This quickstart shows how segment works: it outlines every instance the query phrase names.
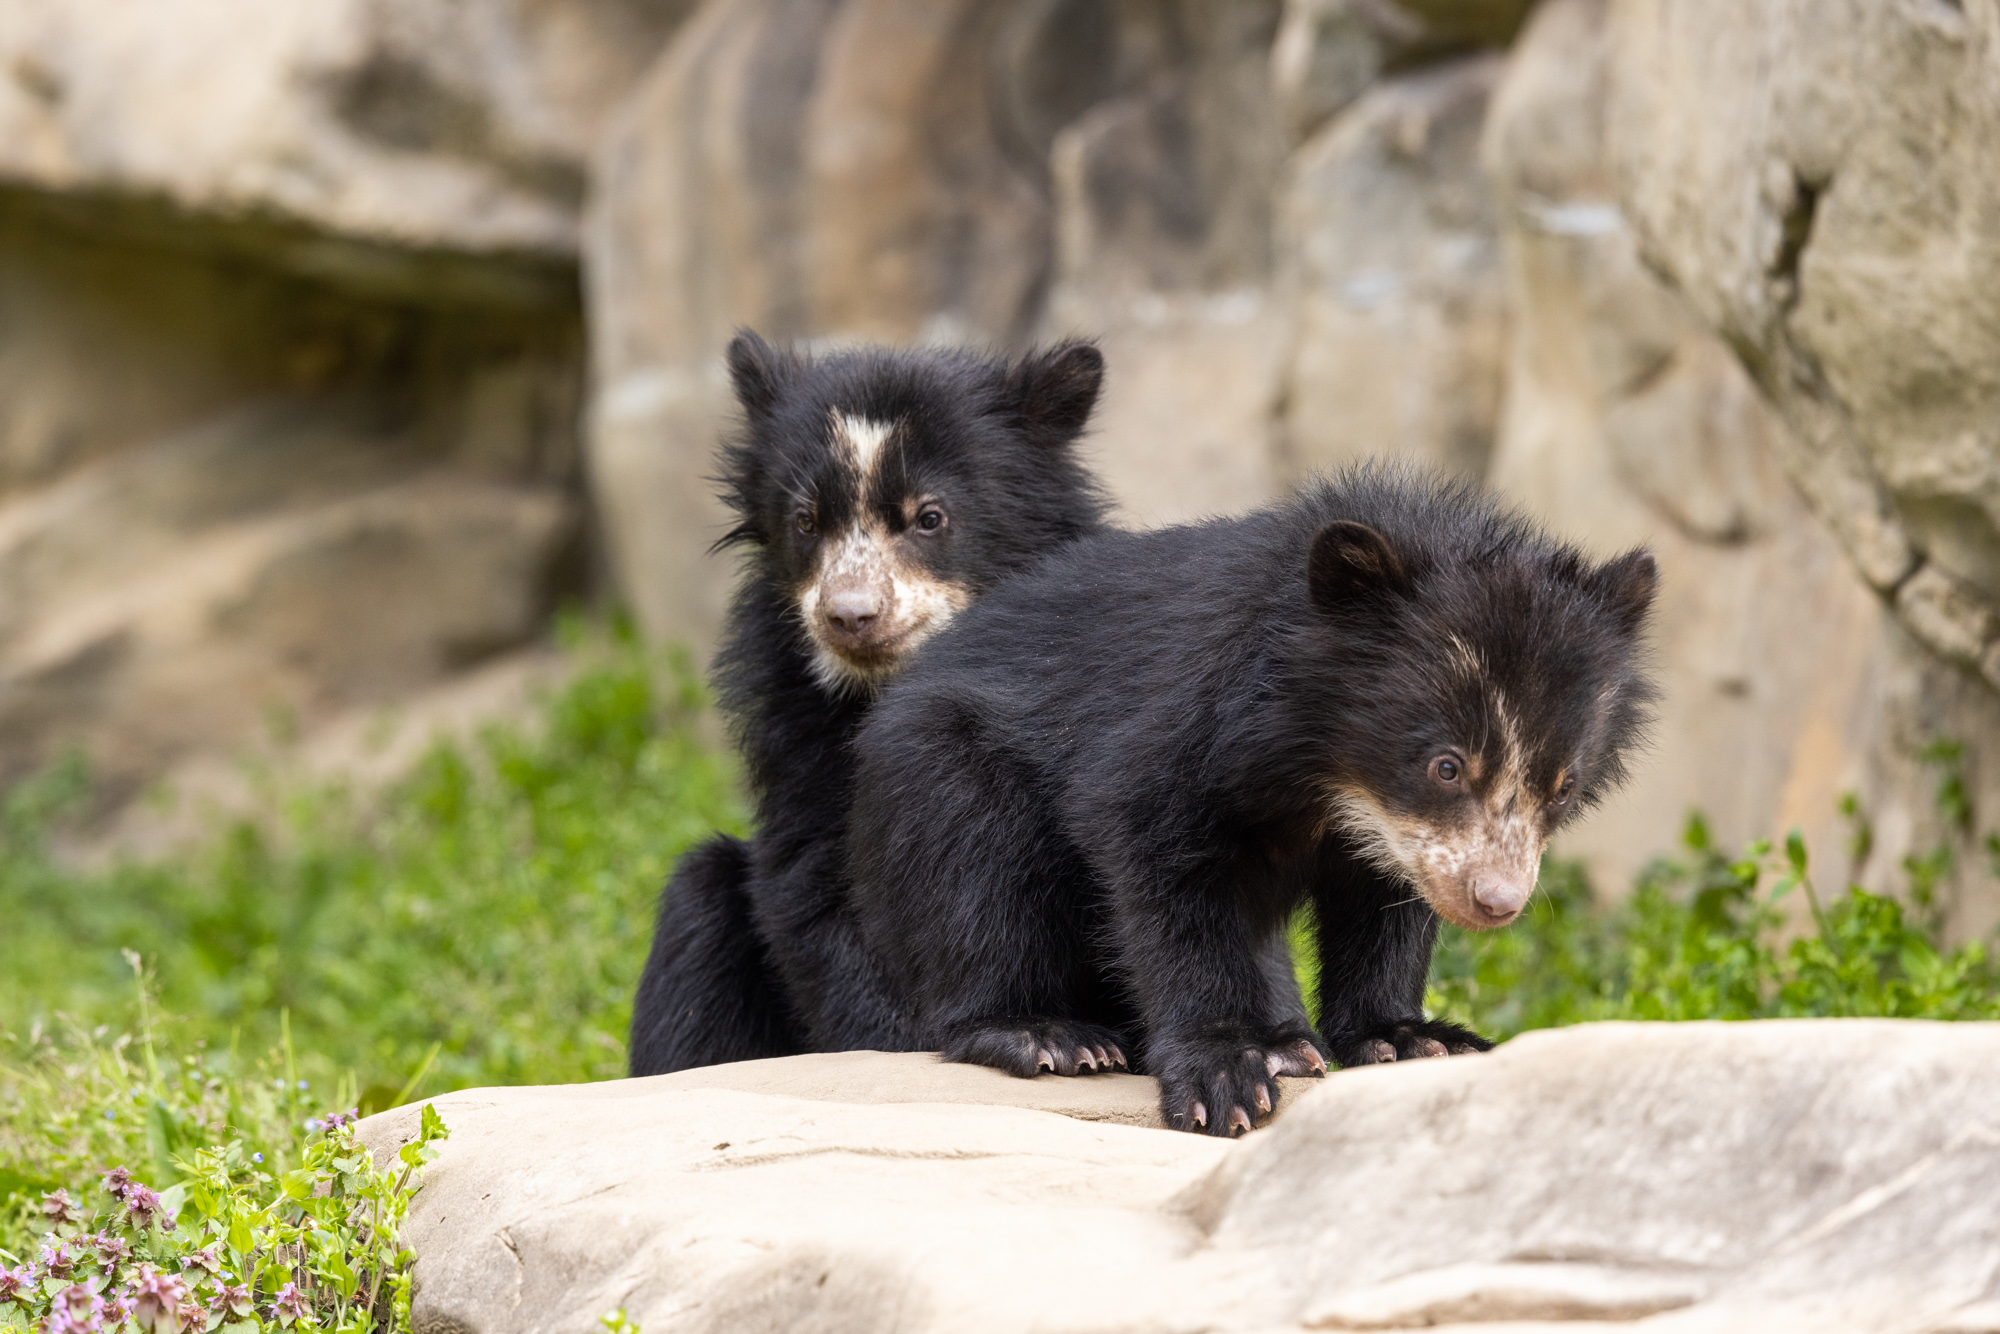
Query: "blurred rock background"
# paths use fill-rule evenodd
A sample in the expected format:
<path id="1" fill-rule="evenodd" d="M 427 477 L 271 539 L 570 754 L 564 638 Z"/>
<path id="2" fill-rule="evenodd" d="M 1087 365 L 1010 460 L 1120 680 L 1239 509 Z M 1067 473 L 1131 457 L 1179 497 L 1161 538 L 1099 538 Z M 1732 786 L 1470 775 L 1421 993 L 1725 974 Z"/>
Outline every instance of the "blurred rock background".
<path id="1" fill-rule="evenodd" d="M 619 598 L 651 636 L 707 654 L 733 572 L 705 551 L 724 525 L 705 479 L 728 405 L 719 349 L 738 324 L 784 339 L 1019 343 L 1078 332 L 1102 339 L 1112 372 L 1093 450 L 1130 524 L 1163 522 L 1254 506 L 1309 470 L 1382 453 L 1481 477 L 1600 554 L 1647 542 L 1665 571 L 1657 640 L 1667 704 L 1637 783 L 1567 841 L 1615 889 L 1701 807 L 1725 844 L 1803 826 L 1829 880 L 1901 885 L 1903 857 L 1947 841 L 1959 854 L 1940 899 L 1957 936 L 2000 922 L 1984 840 L 2000 794 L 2000 0 L 682 0 L 0 0 L 0 782 L 81 745 L 105 783 L 107 811 L 279 729 L 340 736 L 387 707 L 426 717 L 506 700 L 564 598 Z M 1874 819 L 1863 848 L 1835 812 L 1848 791 Z"/>

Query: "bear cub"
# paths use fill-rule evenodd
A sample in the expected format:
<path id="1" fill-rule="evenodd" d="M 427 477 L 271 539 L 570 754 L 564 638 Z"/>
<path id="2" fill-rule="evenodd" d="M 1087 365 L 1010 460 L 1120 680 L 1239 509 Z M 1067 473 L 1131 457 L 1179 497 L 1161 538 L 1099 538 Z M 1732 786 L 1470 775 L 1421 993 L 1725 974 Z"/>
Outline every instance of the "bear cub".
<path id="1" fill-rule="evenodd" d="M 1526 908 L 1550 835 L 1619 784 L 1654 697 L 1641 637 L 1657 581 L 1653 557 L 1639 549 L 1597 566 L 1472 488 L 1375 467 L 1307 484 L 1294 499 L 1246 517 L 1142 533 L 1107 531 L 1070 546 L 968 609 L 886 693 L 859 733 L 850 845 L 853 902 L 868 944 L 908 1003 L 921 1045 L 1022 1076 L 1090 1072 L 1121 1046 L 1158 1079 L 1168 1125 L 1234 1136 L 1267 1118 L 1279 1095 L 1274 1075 L 1488 1048 L 1478 1034 L 1424 1017 L 1425 979 L 1440 919 L 1477 930 L 1505 926 Z M 1320 1029 L 1308 1027 L 1283 953 L 1286 920 L 1306 902 L 1319 921 Z"/>
<path id="2" fill-rule="evenodd" d="M 731 342 L 726 358 L 744 420 L 741 435 L 721 451 L 721 484 L 737 522 L 719 544 L 749 552 L 712 675 L 719 703 L 741 745 L 756 804 L 758 834 L 748 841 L 718 835 L 685 854 L 664 893 L 651 952 L 635 1000 L 629 1067 L 636 1076 L 808 1050 L 909 1047 L 909 1023 L 865 955 L 845 903 L 844 833 L 851 776 L 850 739 L 884 682 L 987 586 L 1102 524 L 1103 499 L 1073 448 L 1097 399 L 1104 366 L 1095 346 L 1073 341 L 1008 362 L 960 352 L 865 349 L 812 359 L 777 350 L 747 331 Z"/>

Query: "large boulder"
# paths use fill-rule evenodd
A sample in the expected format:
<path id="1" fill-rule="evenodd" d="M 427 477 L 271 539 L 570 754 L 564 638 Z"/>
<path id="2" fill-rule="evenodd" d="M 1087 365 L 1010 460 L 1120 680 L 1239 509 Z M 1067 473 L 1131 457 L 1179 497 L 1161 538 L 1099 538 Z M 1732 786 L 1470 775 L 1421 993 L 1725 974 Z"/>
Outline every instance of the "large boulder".
<path id="1" fill-rule="evenodd" d="M 1302 146 L 1289 164 L 1278 225 L 1285 261 L 1280 285 L 1294 305 L 1280 427 L 1285 460 L 1295 473 L 1328 468 L 1386 454 L 1475 478 L 1485 475 L 1497 427 L 1507 348 L 1507 306 L 1492 193 L 1479 167 L 1478 148 L 1489 100 L 1504 65 L 1490 54 L 1449 62 L 1379 82 Z"/>
<path id="2" fill-rule="evenodd" d="M 1704 809 L 1725 847 L 1802 827 L 1829 882 L 1851 873 L 1878 890 L 1901 888 L 1903 858 L 1962 838 L 1932 803 L 1939 774 L 1920 759 L 1939 736 L 1993 744 L 2000 718 L 1982 689 L 1910 645 L 1787 478 L 1798 434 L 1692 302 L 1649 268 L 1620 192 L 1604 123 L 1612 87 L 1611 6 L 1604 0 L 1547 0 L 1519 39 L 1492 107 L 1483 153 L 1498 196 L 1514 325 L 1504 414 L 1491 477 L 1497 486 L 1600 554 L 1645 541 L 1659 553 L 1663 576 L 1654 636 L 1664 692 L 1660 727 L 1630 789 L 1564 836 L 1562 851 L 1587 858 L 1603 886 L 1623 886 L 1646 859 L 1668 848 L 1690 809 Z M 1973 935 L 1991 927 L 2000 906 L 1971 873 L 1950 904 L 1954 931 Z M 1862 865 L 1839 855 L 1851 842 L 1836 809 L 1849 790 L 1875 818 L 1876 837 Z"/>
<path id="3" fill-rule="evenodd" d="M 2000 92 L 1991 59 L 2000 35 L 2000 7 L 1989 0 L 1913 5 L 1838 3 L 1621 0 L 1613 8 L 1609 131 L 1618 159 L 1622 197 L 1648 257 L 1737 352 L 1794 430 L 1785 461 L 1806 497 L 1839 538 L 1860 573 L 1925 645 L 2000 687 L 2000 279 Z"/>
<path id="4" fill-rule="evenodd" d="M 63 198 L 0 194 L 0 786 L 76 746 L 82 748 L 113 803 L 197 753 L 223 754 L 277 722 L 305 729 L 346 709 L 390 704 L 539 634 L 555 595 L 572 587 L 581 515 L 574 482 L 579 378 L 576 309 L 566 302 L 385 301 L 249 260 L 229 248 L 227 225 L 156 212 L 143 236 L 107 228 Z"/>
<path id="5" fill-rule="evenodd" d="M 1532 0 L 1286 0 L 1282 25 L 1272 50 L 1272 78 L 1282 124 L 1293 144 L 1301 141 L 1363 92 L 1378 76 L 1484 46 L 1503 47 L 1513 39 L 1532 5 Z"/>
<path id="6" fill-rule="evenodd" d="M 1281 11 L 1275 0 L 1224 5 L 1160 0 L 1129 10 L 1122 41 L 1138 67 L 1127 88 L 1094 108 L 1056 136 L 1051 157 L 1056 217 L 1055 279 L 1041 326 L 1049 336 L 1086 332 L 1101 339 L 1110 369 L 1089 445 L 1092 459 L 1128 523 L 1159 524 L 1239 511 L 1268 500 L 1278 487 L 1270 446 L 1271 418 L 1285 328 L 1285 305 L 1270 289 L 1274 251 L 1271 210 L 1284 149 L 1271 82 L 1270 54 Z"/>
<path id="7" fill-rule="evenodd" d="M 541 631 L 555 597 L 584 588 L 578 431 L 583 355 L 577 250 L 588 153 L 610 111 L 691 6 L 686 0 L 337 0 L 298 7 L 231 0 L 0 2 L 0 787 L 72 746 L 88 753 L 112 801 L 185 762 L 232 752 L 277 721 L 282 732 L 426 693 Z"/>
<path id="8" fill-rule="evenodd" d="M 188 212 L 258 216 L 294 262 L 362 281 L 396 278 L 407 248 L 574 255 L 587 158 L 601 122 L 685 14 L 693 0 L 396 0 L 334 0 L 304 5 L 272 5 L 253 0 L 74 1 L 3 0 L 0 14 L 0 180 L 66 193 L 107 191 L 164 197 Z M 389 243 L 391 251 L 349 251 L 319 234 Z"/>
<path id="9" fill-rule="evenodd" d="M 463 1091 L 433 1102 L 451 1130 L 405 1225 L 417 1257 L 414 1323 L 419 1332 L 586 1331 L 615 1307 L 649 1331 L 1283 1330 L 1493 1326 L 1550 1333 L 1639 1322 L 1658 1330 L 1989 1331 L 2000 1327 L 1992 1264 L 1991 1200 L 2000 1192 L 2000 1026 L 1871 1021 L 1793 1021 L 1755 1024 L 1603 1025 L 1525 1035 L 1488 1056 L 1418 1062 L 1287 1083 L 1277 1124 L 1235 1143 L 1131 1124 L 1133 1109 L 1152 1110 L 1153 1081 L 1129 1076 L 1019 1081 L 917 1055 L 801 1058 L 591 1086 Z M 383 1154 L 414 1133 L 414 1106 L 364 1121 L 362 1135 Z"/>

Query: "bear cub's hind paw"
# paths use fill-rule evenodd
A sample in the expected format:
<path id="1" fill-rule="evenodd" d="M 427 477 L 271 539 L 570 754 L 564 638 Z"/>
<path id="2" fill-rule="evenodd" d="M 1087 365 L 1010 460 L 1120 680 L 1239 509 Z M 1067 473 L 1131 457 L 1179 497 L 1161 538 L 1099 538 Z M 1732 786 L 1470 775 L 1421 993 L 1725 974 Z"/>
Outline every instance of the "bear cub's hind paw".
<path id="1" fill-rule="evenodd" d="M 1421 1020 L 1387 1023 L 1368 1029 L 1330 1035 L 1335 1056 L 1342 1068 L 1407 1060 L 1477 1053 L 1491 1050 L 1494 1044 L 1468 1029 L 1447 1022 Z"/>
<path id="2" fill-rule="evenodd" d="M 967 1026 L 945 1043 L 941 1054 L 944 1061 L 986 1065 L 1025 1079 L 1044 1073 L 1069 1076 L 1130 1068 L 1119 1035 L 1104 1027 L 1069 1020 L 1042 1020 L 1038 1021 L 998 1022 Z"/>
<path id="3" fill-rule="evenodd" d="M 1172 1053 L 1160 1062 L 1162 1116 L 1169 1128 L 1234 1138 L 1269 1120 L 1280 1096 L 1276 1075 L 1323 1076 L 1327 1064 L 1315 1036 L 1294 1029 L 1277 1033 L 1208 1035 L 1190 1042 L 1174 1043 Z"/>

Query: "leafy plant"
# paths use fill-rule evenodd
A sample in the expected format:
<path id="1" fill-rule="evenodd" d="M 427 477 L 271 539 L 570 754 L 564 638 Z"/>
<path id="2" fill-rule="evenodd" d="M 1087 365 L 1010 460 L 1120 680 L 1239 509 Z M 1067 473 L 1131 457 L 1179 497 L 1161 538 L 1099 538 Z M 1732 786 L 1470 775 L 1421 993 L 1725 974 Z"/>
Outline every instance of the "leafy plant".
<path id="1" fill-rule="evenodd" d="M 404 783 L 368 798 L 335 783 L 273 790 L 264 816 L 232 822 L 203 846 L 158 860 L 84 872 L 52 855 L 50 835 L 89 789 L 81 769 L 68 763 L 17 789 L 0 810 L 0 919 L 8 941 L 0 979 L 0 1029 L 17 1035 L 122 1024 L 129 978 L 122 950 L 145 955 L 162 1004 L 188 1019 L 190 1042 L 206 1043 L 205 1063 L 227 1067 L 227 1051 L 266 1051 L 289 1033 L 301 1075 L 324 1087 L 351 1076 L 363 1110 L 386 1106 L 422 1067 L 427 1088 L 605 1078 L 622 1073 L 629 1010 L 660 886 L 681 849 L 714 828 L 741 829 L 745 818 L 732 764 L 700 731 L 701 695 L 685 662 L 646 652 L 627 631 L 570 633 L 578 670 L 520 725 L 490 727 L 476 742 L 436 744 Z"/>
<path id="2" fill-rule="evenodd" d="M 1873 1016 L 1954 1019 L 2000 1018 L 2000 975 L 1982 941 L 1945 949 L 1934 917 L 1914 919 L 1899 901 L 1854 887 L 1823 903 L 1811 878 L 1805 841 L 1794 831 L 1779 852 L 1761 841 L 1733 860 L 1715 848 L 1705 822 L 1697 815 L 1688 821 L 1682 858 L 1655 862 L 1619 908 L 1599 912 L 1578 868 L 1553 861 L 1545 865 L 1541 908 L 1523 922 L 1498 933 L 1468 933 L 1445 927 L 1433 965 L 1429 1007 L 1496 1036 L 1596 1019 L 1678 1020 L 1826 1016 Z M 1783 901 L 1794 892 L 1803 895 L 1814 931 L 1789 938 Z"/>
<path id="3" fill-rule="evenodd" d="M 394 1167 L 382 1168 L 355 1135 L 352 1112 L 317 1118 L 297 1169 L 269 1170 L 238 1141 L 175 1158 L 180 1183 L 158 1192 L 120 1165 L 103 1173 L 101 1207 L 91 1211 L 62 1187 L 46 1193 L 39 1205 L 48 1230 L 32 1260 L 0 1251 L 0 1330 L 7 1334 L 114 1334 L 131 1328 L 158 1334 L 262 1334 L 274 1330 L 324 1330 L 332 1334 L 409 1333 L 411 1254 L 398 1241 L 398 1230 L 418 1185 L 417 1174 L 449 1132 L 432 1106 L 423 1106 L 416 1140 L 399 1148 Z"/>

